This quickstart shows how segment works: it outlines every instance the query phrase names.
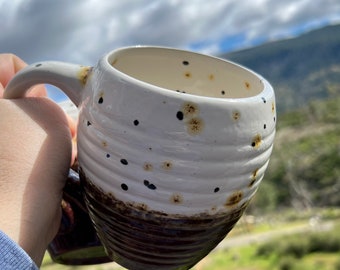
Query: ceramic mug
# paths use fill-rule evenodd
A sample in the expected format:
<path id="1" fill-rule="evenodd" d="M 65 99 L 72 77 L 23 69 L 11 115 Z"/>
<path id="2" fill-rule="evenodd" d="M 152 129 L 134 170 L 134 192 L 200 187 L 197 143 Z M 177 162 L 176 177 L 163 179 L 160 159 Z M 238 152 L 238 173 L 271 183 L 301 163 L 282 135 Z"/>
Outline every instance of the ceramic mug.
<path id="1" fill-rule="evenodd" d="M 225 60 L 192 52 L 168 48 L 139 46 L 118 49 L 104 56 L 94 68 L 59 62 L 43 62 L 34 64 L 19 72 L 9 84 L 5 92 L 5 98 L 20 98 L 30 87 L 39 83 L 47 83 L 59 87 L 80 108 L 77 140 L 81 182 L 88 211 L 97 233 L 109 257 L 128 269 L 188 269 L 208 254 L 227 234 L 239 219 L 254 195 L 264 175 L 272 151 L 276 121 L 275 95 L 271 85 L 262 77 L 249 69 Z"/>

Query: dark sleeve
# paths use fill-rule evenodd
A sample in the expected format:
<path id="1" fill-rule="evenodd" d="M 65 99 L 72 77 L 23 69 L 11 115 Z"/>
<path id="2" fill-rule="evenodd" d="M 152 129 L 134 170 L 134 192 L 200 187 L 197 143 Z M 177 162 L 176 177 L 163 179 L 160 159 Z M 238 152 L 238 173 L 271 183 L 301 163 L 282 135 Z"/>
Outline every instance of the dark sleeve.
<path id="1" fill-rule="evenodd" d="M 0 230 L 0 270 L 16 270 L 21 269 L 34 270 L 38 270 L 38 268 L 33 261 L 23 249 Z"/>

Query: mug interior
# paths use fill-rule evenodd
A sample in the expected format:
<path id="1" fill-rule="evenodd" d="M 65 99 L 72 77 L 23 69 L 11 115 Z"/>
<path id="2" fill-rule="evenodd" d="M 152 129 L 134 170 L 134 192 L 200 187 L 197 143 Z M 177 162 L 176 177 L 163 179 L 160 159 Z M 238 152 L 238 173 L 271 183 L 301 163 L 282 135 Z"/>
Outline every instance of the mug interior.
<path id="1" fill-rule="evenodd" d="M 251 71 L 234 63 L 217 58 L 192 52 L 166 48 L 150 47 L 132 47 L 119 50 L 110 55 L 108 59 L 111 66 L 117 70 L 135 79 L 169 90 L 195 95 L 219 98 L 245 98 L 255 96 L 263 91 L 264 85 L 260 77 Z"/>

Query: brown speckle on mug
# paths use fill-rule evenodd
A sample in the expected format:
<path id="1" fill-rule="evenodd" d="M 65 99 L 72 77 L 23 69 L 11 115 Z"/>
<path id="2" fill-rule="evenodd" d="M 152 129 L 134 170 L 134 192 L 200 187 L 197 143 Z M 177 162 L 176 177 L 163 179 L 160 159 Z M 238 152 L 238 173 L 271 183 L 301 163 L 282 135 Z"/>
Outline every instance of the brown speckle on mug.
<path id="1" fill-rule="evenodd" d="M 191 72 L 187 71 L 184 73 L 184 76 L 187 78 L 191 78 L 192 76 Z"/>
<path id="2" fill-rule="evenodd" d="M 143 211 L 147 211 L 148 209 L 148 205 L 144 203 L 138 203 L 133 205 L 138 209 Z"/>
<path id="3" fill-rule="evenodd" d="M 85 67 L 81 67 L 77 75 L 79 80 L 83 86 L 86 84 L 87 80 L 92 69 L 92 67 L 87 66 Z"/>
<path id="4" fill-rule="evenodd" d="M 175 204 L 181 204 L 183 202 L 183 198 L 181 194 L 175 193 L 170 197 L 170 202 L 174 203 Z"/>
<path id="5" fill-rule="evenodd" d="M 199 111 L 198 105 L 192 102 L 189 102 L 185 103 L 182 107 L 182 111 L 185 117 L 191 117 L 196 115 L 200 112 Z"/>
<path id="6" fill-rule="evenodd" d="M 249 82 L 246 81 L 245 84 L 246 89 L 249 90 L 250 90 L 251 86 Z"/>
<path id="7" fill-rule="evenodd" d="M 189 120 L 187 124 L 187 130 L 190 135 L 197 135 L 201 133 L 204 127 L 204 123 L 203 120 L 197 117 Z"/>
<path id="8" fill-rule="evenodd" d="M 253 171 L 252 176 L 254 178 L 256 178 L 259 170 L 259 168 L 257 168 Z"/>
<path id="9" fill-rule="evenodd" d="M 152 171 L 153 169 L 153 165 L 151 163 L 147 162 L 145 164 L 144 162 L 143 169 L 146 171 Z"/>
<path id="10" fill-rule="evenodd" d="M 240 119 L 241 115 L 239 111 L 233 111 L 232 114 L 232 118 L 236 121 Z"/>
<path id="11" fill-rule="evenodd" d="M 237 191 L 232 194 L 232 195 L 228 197 L 226 201 L 225 206 L 230 207 L 235 206 L 237 204 L 242 200 L 243 196 L 243 192 L 241 191 Z"/>
<path id="12" fill-rule="evenodd" d="M 259 170 L 258 168 L 254 170 L 251 177 L 251 180 L 248 186 L 250 188 L 253 186 L 257 179 L 258 170 Z"/>
<path id="13" fill-rule="evenodd" d="M 261 145 L 262 140 L 261 135 L 257 134 L 253 139 L 251 145 L 252 147 L 257 148 Z"/>
<path id="14" fill-rule="evenodd" d="M 171 170 L 173 166 L 172 162 L 170 161 L 164 161 L 162 164 L 162 168 L 166 170 Z"/>
<path id="15" fill-rule="evenodd" d="M 215 79 L 215 75 L 214 74 L 210 74 L 208 77 L 210 81 L 213 81 Z"/>
<path id="16" fill-rule="evenodd" d="M 272 113 L 276 112 L 275 111 L 275 105 L 273 101 L 272 103 Z"/>
<path id="17" fill-rule="evenodd" d="M 106 141 L 102 141 L 101 144 L 103 147 L 107 147 L 107 142 Z"/>

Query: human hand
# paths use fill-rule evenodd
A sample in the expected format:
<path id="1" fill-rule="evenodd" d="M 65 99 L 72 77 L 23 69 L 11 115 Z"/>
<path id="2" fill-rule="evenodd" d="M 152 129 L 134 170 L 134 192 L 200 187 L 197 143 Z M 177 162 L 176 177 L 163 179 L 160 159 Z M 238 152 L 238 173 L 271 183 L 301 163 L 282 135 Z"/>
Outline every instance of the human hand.
<path id="1" fill-rule="evenodd" d="M 26 65 L 23 61 L 14 55 L 6 54 L 0 54 L 0 175 L 0 229 L 16 242 L 28 253 L 38 266 L 40 265 L 46 249 L 56 234 L 60 225 L 62 192 L 67 176 L 70 165 L 74 162 L 76 152 L 72 144 L 76 132 L 75 123 L 52 101 L 46 98 L 46 89 L 42 86 L 34 87 L 25 98 L 10 100 L 2 99 L 4 89 L 11 78 Z"/>

